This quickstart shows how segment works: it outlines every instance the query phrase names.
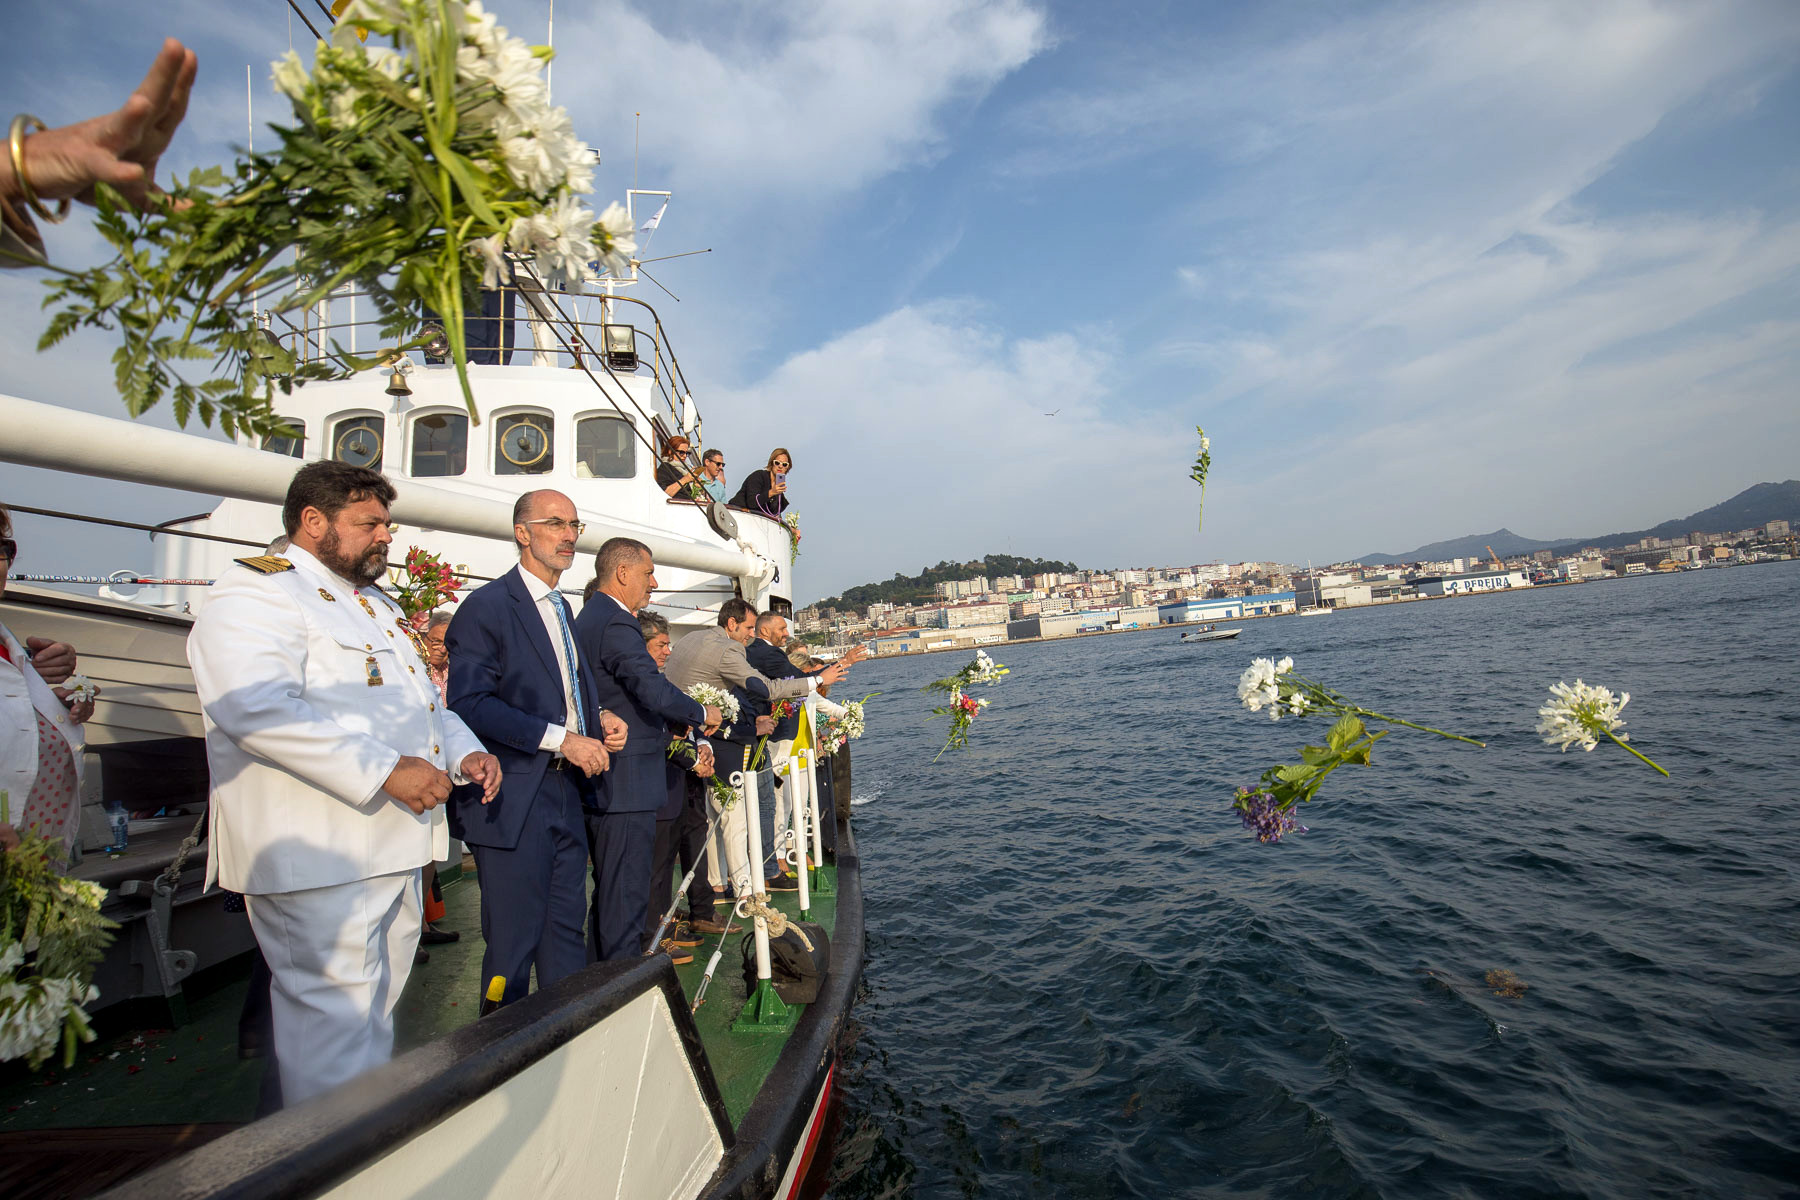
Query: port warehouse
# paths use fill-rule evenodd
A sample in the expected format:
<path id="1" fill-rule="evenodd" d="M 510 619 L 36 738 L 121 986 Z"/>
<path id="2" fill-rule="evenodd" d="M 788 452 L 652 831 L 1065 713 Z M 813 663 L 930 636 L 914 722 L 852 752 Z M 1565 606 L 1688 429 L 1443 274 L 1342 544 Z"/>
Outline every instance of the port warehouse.
<path id="1" fill-rule="evenodd" d="M 1296 610 L 1295 594 L 1291 591 L 1220 600 L 1190 601 L 1163 605 L 1115 606 L 1049 615 L 1037 615 L 1007 622 L 950 629 L 938 627 L 889 630 L 865 640 L 872 654 L 882 656 L 1037 639 L 1050 639 L 1088 634 L 1290 613 Z"/>

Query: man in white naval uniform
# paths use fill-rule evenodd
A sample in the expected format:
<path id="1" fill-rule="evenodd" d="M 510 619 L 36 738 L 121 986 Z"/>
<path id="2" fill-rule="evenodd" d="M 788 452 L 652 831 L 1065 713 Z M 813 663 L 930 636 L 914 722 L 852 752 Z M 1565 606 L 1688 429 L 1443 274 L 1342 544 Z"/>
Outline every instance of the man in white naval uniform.
<path id="1" fill-rule="evenodd" d="M 372 470 L 328 460 L 303 466 L 291 482 L 282 514 L 290 545 L 287 554 L 240 560 L 217 580 L 189 638 L 188 650 L 204 715 L 211 784 L 209 880 L 244 894 L 252 928 L 272 974 L 271 1005 L 282 1096 L 290 1105 L 328 1090 L 391 1057 L 394 1009 L 412 964 L 422 917 L 421 867 L 448 852 L 443 805 L 454 783 L 476 782 L 490 800 L 500 784 L 500 765 L 440 699 L 397 605 L 373 585 L 385 572 L 393 486 Z"/>

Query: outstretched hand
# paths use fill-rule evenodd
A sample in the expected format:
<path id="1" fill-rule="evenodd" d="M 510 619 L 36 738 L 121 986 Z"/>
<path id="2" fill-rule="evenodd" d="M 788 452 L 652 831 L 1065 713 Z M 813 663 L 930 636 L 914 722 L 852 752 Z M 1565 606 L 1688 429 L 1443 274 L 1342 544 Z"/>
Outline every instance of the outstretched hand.
<path id="1" fill-rule="evenodd" d="M 197 56 L 173 37 L 166 40 L 142 83 L 118 110 L 102 116 L 33 134 L 25 139 L 23 149 L 27 177 L 39 199 L 48 202 L 71 197 L 93 205 L 95 184 L 104 182 L 119 190 L 132 203 L 142 209 L 155 188 L 154 178 L 158 162 L 185 115 L 197 70 Z M 0 169 L 6 195 L 20 194 L 8 160 Z"/>

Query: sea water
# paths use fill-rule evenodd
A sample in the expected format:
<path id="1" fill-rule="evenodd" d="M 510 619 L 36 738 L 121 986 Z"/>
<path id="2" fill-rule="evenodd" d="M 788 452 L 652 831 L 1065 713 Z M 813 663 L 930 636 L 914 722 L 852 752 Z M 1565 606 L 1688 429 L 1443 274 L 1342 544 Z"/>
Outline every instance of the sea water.
<path id="1" fill-rule="evenodd" d="M 1242 623 L 1239 640 L 1183 645 L 1172 629 L 990 649 L 1012 669 L 961 751 L 932 762 L 945 728 L 918 687 L 963 665 L 963 654 L 865 663 L 838 692 L 879 690 L 855 756 L 856 827 L 867 903 L 867 975 L 844 1072 L 847 1112 L 833 1196 L 1800 1196 L 1800 820 L 1800 563 L 1780 563 Z M 1272 722 L 1239 706 L 1234 683 L 1253 655 L 1284 656 L 1365 706 L 1486 739 L 1484 750 L 1402 730 L 1377 745 L 1372 767 L 1340 769 L 1302 816 L 1311 833 L 1260 846 L 1228 810 L 1233 788 L 1324 735 L 1323 720 Z M 1577 678 L 1633 694 L 1625 714 L 1632 743 L 1673 772 L 1667 781 L 1615 746 L 1559 753 L 1532 732 L 1550 683 Z"/>

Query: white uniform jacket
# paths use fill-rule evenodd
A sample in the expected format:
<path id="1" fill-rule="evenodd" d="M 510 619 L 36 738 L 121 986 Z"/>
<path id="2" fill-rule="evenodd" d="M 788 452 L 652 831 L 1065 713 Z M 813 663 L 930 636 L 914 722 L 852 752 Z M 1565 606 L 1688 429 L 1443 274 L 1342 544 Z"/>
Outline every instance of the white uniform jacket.
<path id="1" fill-rule="evenodd" d="M 4 625 L 0 625 L 0 642 L 4 643 L 12 661 L 0 658 L 0 787 L 9 793 L 8 816 L 12 824 L 19 825 L 27 798 L 37 778 L 39 749 L 37 714 L 40 710 L 51 719 L 70 746 L 79 784 L 85 765 L 83 729 L 69 720 L 68 710 L 30 664 L 30 652 Z"/>
<path id="2" fill-rule="evenodd" d="M 464 782 L 457 769 L 467 755 L 484 750 L 480 742 L 442 702 L 392 600 L 370 588 L 360 589 L 374 614 L 364 608 L 352 586 L 297 546 L 282 559 L 253 559 L 268 573 L 236 564 L 218 578 L 189 638 L 188 652 L 204 717 L 211 784 L 209 881 L 253 896 L 326 887 L 419 867 L 448 853 L 448 835 L 442 806 L 417 816 L 381 789 L 402 754 L 426 759 Z"/>

